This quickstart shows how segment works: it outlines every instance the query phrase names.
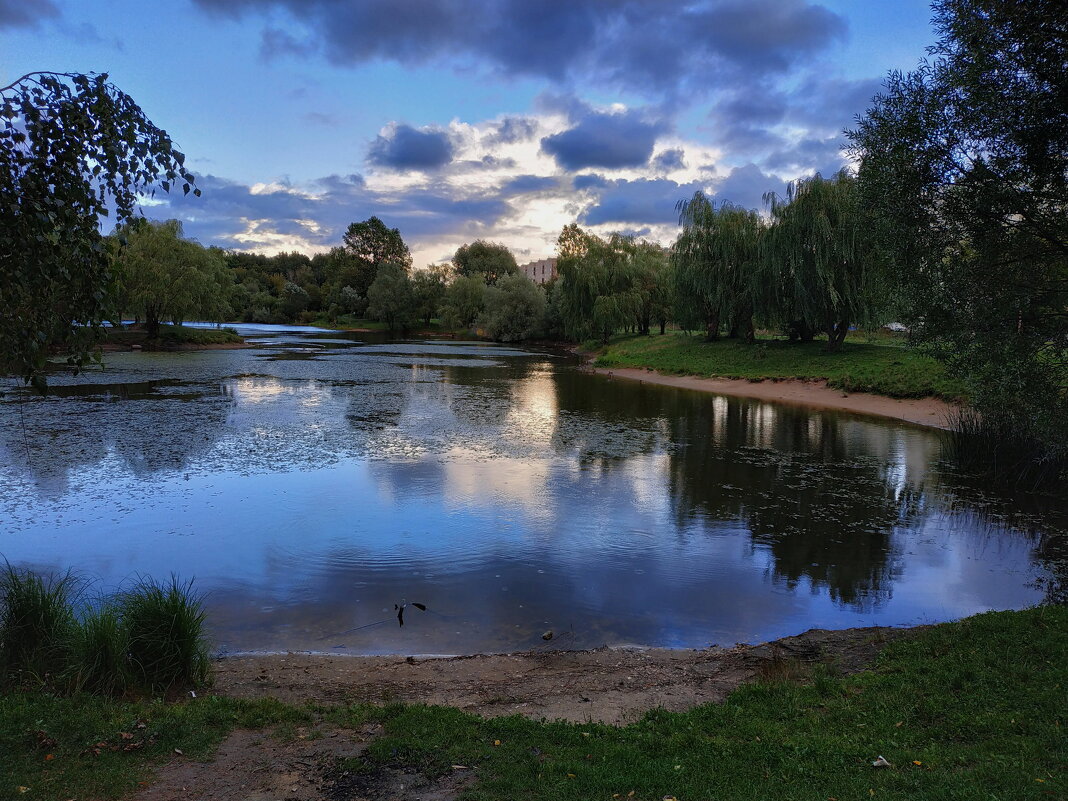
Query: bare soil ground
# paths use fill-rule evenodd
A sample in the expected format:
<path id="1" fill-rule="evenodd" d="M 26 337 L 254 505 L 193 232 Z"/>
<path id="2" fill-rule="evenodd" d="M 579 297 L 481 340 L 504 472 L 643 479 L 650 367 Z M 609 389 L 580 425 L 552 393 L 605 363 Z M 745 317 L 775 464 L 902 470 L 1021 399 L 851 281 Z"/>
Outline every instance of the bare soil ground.
<path id="1" fill-rule="evenodd" d="M 788 678 L 804 679 L 813 664 L 826 664 L 845 674 L 865 668 L 887 643 L 913 630 L 874 627 L 836 631 L 814 630 L 761 645 L 691 651 L 661 649 L 549 651 L 447 658 L 353 657 L 296 654 L 226 658 L 217 662 L 215 693 L 243 697 L 272 696 L 292 703 L 401 702 L 449 705 L 486 717 L 519 714 L 538 719 L 600 722 L 621 725 L 635 721 L 652 708 L 681 711 L 700 704 L 718 702 L 743 683 L 759 679 Z M 322 725 L 300 729 L 287 742 L 262 731 L 235 731 L 210 762 L 197 762 L 180 755 L 159 771 L 157 780 L 135 796 L 140 801 L 168 801 L 240 799 L 250 801 L 337 801 L 341 799 L 413 799 L 417 801 L 447 801 L 475 779 L 466 767 L 434 781 L 404 770 L 386 767 L 372 772 L 346 772 L 341 760 L 360 755 L 380 729 L 373 723 L 354 731 Z"/>

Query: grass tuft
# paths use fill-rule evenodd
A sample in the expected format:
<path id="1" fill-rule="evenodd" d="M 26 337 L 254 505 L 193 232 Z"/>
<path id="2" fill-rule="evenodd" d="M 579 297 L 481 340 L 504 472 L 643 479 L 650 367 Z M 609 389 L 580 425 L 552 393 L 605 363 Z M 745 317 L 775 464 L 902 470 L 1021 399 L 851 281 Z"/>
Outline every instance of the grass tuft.
<path id="1" fill-rule="evenodd" d="M 76 580 L 72 573 L 44 576 L 17 569 L 6 562 L 0 578 L 0 665 L 2 676 L 19 684 L 27 682 L 44 683 L 63 672 L 67 662 L 72 636 L 77 627 L 73 607 L 78 588 Z"/>
<path id="2" fill-rule="evenodd" d="M 99 607 L 86 613 L 73 635 L 68 674 L 69 687 L 74 691 L 113 695 L 124 693 L 132 682 L 128 655 L 129 641 L 128 633 L 118 610 L 111 604 L 105 603 Z"/>
<path id="3" fill-rule="evenodd" d="M 173 576 L 168 584 L 159 584 L 149 579 L 141 579 L 130 589 L 120 594 L 118 599 L 119 611 L 126 630 L 129 658 L 135 681 L 150 690 L 166 690 L 175 685 L 201 686 L 207 681 L 209 657 L 204 630 L 204 611 L 201 597 L 193 591 L 192 581 L 183 583 Z"/>

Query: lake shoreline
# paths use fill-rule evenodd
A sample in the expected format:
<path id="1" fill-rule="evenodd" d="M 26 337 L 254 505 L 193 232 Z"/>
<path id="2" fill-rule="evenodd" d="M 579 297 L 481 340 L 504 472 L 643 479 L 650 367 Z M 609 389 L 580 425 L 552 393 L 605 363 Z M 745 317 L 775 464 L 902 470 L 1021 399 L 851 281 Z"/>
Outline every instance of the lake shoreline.
<path id="1" fill-rule="evenodd" d="M 836 410 L 890 418 L 922 426 L 948 430 L 957 406 L 936 397 L 900 399 L 869 393 L 848 393 L 829 387 L 826 380 L 780 379 L 772 378 L 757 380 L 663 374 L 650 368 L 608 368 L 590 366 L 592 372 L 609 377 L 736 397 L 745 397 L 792 405 Z"/>
<path id="2" fill-rule="evenodd" d="M 930 627 L 873 627 L 832 630 L 818 629 L 756 645 L 683 649 L 605 646 L 589 650 L 540 649 L 514 653 L 432 657 L 292 653 L 219 657 L 215 662 L 215 694 L 239 698 L 273 697 L 286 703 L 371 702 L 393 701 L 454 707 L 485 717 L 520 714 L 535 719 L 603 722 L 615 726 L 635 721 L 651 709 L 684 711 L 706 703 L 721 702 L 738 686 L 773 675 L 779 670 L 833 662 L 835 669 L 848 674 L 868 667 L 885 645 Z"/>

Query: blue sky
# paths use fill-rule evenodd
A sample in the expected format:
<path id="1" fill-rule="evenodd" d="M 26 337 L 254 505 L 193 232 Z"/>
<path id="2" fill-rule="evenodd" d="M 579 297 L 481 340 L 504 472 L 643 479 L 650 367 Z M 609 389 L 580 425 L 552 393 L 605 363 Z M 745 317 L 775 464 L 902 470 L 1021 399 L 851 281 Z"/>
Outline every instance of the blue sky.
<path id="1" fill-rule="evenodd" d="M 0 76 L 4 84 L 30 70 L 104 72 L 186 151 L 204 194 L 199 198 L 159 198 L 143 212 L 151 218 L 178 217 L 201 243 L 268 253 L 294 249 L 312 253 L 337 245 L 347 224 L 376 214 L 406 237 L 418 266 L 447 259 L 460 244 L 482 237 L 508 244 L 521 262 L 552 255 L 561 226 L 576 221 L 601 233 L 624 230 L 670 244 L 678 232 L 674 204 L 697 190 L 749 207 L 762 208 L 761 193 L 783 190 L 786 180 L 846 164 L 842 136 L 892 69 L 913 69 L 933 39 L 928 3 L 915 0 L 702 0 L 680 5 L 654 0 L 321 0 L 0 0 Z"/>

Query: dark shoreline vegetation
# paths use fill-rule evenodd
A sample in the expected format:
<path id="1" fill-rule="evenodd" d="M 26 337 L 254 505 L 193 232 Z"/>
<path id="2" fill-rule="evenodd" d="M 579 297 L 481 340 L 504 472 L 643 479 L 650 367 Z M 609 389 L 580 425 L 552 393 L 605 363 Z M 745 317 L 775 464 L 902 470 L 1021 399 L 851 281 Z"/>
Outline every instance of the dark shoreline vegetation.
<path id="1" fill-rule="evenodd" d="M 811 666 L 786 662 L 759 682 L 737 689 L 726 701 L 677 714 L 654 710 L 628 727 L 540 722 L 516 716 L 486 720 L 446 707 L 350 704 L 294 707 L 271 699 L 249 700 L 203 695 L 170 703 L 18 688 L 0 696 L 0 751 L 9 756 L 0 765 L 0 788 L 13 796 L 25 787 L 26 797 L 118 798 L 150 783 L 153 770 L 179 753 L 196 760 L 210 759 L 217 745 L 235 728 L 258 729 L 282 742 L 331 730 L 354 739 L 371 723 L 382 729 L 363 753 L 331 757 L 319 774 L 327 782 L 346 776 L 372 786 L 382 771 L 410 771 L 433 779 L 450 774 L 455 764 L 473 768 L 475 780 L 464 796 L 472 799 L 539 798 L 733 799 L 838 797 L 1035 799 L 1060 797 L 1066 792 L 1063 741 L 1064 686 L 1068 678 L 1068 607 L 1046 606 L 1018 612 L 993 612 L 921 629 L 885 647 L 870 670 L 841 677 L 832 661 Z M 881 755 L 890 767 L 871 765 Z"/>
<path id="2" fill-rule="evenodd" d="M 155 335 L 151 336 L 144 326 L 135 326 L 111 327 L 106 330 L 103 341 L 104 348 L 111 346 L 125 348 L 139 347 L 145 350 L 171 350 L 180 349 L 184 346 L 239 345 L 244 343 L 244 339 L 232 327 L 206 328 L 196 328 L 179 325 L 160 324 Z"/>

